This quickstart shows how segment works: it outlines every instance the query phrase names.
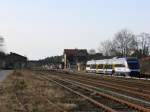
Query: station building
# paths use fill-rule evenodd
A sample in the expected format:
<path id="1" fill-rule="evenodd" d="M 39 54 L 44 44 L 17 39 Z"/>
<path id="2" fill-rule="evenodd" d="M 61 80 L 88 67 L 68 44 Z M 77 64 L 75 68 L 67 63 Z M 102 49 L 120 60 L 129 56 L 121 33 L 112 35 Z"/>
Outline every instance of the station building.
<path id="1" fill-rule="evenodd" d="M 64 69 L 68 69 L 80 71 L 84 71 L 86 67 L 86 63 L 88 54 L 86 49 L 64 49 L 63 58 L 64 65 Z"/>

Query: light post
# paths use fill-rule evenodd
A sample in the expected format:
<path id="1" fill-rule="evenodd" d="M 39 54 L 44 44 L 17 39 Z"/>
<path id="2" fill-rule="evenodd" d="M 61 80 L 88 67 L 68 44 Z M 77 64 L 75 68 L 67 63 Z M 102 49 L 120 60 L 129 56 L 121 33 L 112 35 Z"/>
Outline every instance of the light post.
<path id="1" fill-rule="evenodd" d="M 94 60 L 95 68 L 95 76 L 97 71 L 96 66 L 96 60 Z"/>

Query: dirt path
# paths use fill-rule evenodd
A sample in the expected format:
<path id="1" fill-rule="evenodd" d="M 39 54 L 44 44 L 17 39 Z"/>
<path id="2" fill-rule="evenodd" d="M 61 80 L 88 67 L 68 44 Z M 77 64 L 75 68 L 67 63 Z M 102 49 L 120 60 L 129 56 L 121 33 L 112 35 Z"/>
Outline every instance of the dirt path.
<path id="1" fill-rule="evenodd" d="M 0 82 L 4 80 L 7 76 L 13 72 L 13 70 L 0 70 Z"/>

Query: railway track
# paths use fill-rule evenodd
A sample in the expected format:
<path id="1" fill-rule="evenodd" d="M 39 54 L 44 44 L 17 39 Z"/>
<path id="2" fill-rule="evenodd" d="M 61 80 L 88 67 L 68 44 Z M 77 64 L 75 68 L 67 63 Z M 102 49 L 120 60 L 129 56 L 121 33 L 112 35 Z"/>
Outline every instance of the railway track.
<path id="1" fill-rule="evenodd" d="M 61 76 L 66 78 L 82 82 L 93 85 L 94 86 L 103 88 L 107 88 L 115 90 L 117 93 L 118 91 L 125 94 L 125 91 L 127 95 L 130 94 L 132 95 L 130 96 L 135 96 L 135 94 L 138 99 L 139 97 L 147 101 L 150 101 L 150 92 L 145 90 L 144 91 L 138 90 L 140 89 L 125 86 L 114 84 L 113 84 L 106 82 L 102 81 L 92 80 L 88 78 L 86 78 L 86 81 L 84 77 L 80 76 L 69 76 L 64 74 L 62 75 L 64 76 L 60 75 L 61 78 Z"/>
<path id="2" fill-rule="evenodd" d="M 133 82 L 132 84 L 129 84 L 129 82 L 125 82 L 120 80 L 121 81 L 116 81 L 116 82 L 112 80 L 104 81 L 99 79 L 95 79 L 97 83 L 102 83 L 108 85 L 110 85 L 122 88 L 127 89 L 132 91 L 136 91 L 142 93 L 150 95 L 148 94 L 150 94 L 150 90 L 145 90 L 148 88 L 144 89 L 143 87 L 137 86 L 138 87 L 133 86 Z M 110 83 L 110 81 L 111 81 L 111 82 Z M 118 83 L 119 83 L 119 84 L 118 85 Z M 135 85 L 135 84 L 134 83 L 134 85 Z M 149 86 L 150 88 L 150 85 Z"/>
<path id="3" fill-rule="evenodd" d="M 116 82 L 121 83 L 125 85 L 129 85 L 133 87 L 136 87 L 141 86 L 145 88 L 145 89 L 149 89 L 150 90 L 149 86 L 150 88 L 150 81 L 143 80 L 145 81 L 141 80 L 133 79 L 119 78 L 113 78 L 115 77 L 108 78 L 107 76 L 106 80 L 112 80 L 112 79 Z"/>
<path id="4" fill-rule="evenodd" d="M 121 90 L 116 91 L 112 90 L 115 88 L 112 89 L 112 87 L 110 88 L 103 88 L 105 87 L 102 87 L 106 85 L 100 86 L 96 84 L 94 83 L 96 82 L 90 82 L 88 81 L 87 83 L 87 80 L 80 80 L 74 79 L 66 78 L 64 79 L 68 79 L 76 81 L 81 82 L 85 84 L 92 85 L 93 87 L 94 88 L 106 93 L 111 93 L 111 95 L 116 96 L 120 98 L 120 97 L 124 99 L 125 100 L 129 101 L 130 99 L 131 102 L 135 101 L 133 102 L 139 104 L 140 102 L 141 105 L 149 107 L 150 106 L 150 102 L 145 100 L 141 100 L 137 95 L 136 98 L 133 94 L 132 97 L 130 92 L 130 94 L 128 93 L 129 94 L 122 92 L 119 91 Z"/>
<path id="5" fill-rule="evenodd" d="M 76 76 L 83 77 L 85 77 L 89 79 L 93 79 L 98 82 L 101 83 L 112 85 L 119 87 L 122 87 L 123 88 L 132 90 L 141 92 L 145 93 L 150 94 L 150 80 L 149 83 L 147 81 L 146 83 L 142 82 L 142 84 L 138 82 L 139 80 L 134 81 L 132 82 L 126 79 L 123 79 L 123 78 L 119 80 L 118 78 L 110 77 L 112 78 L 108 77 L 93 76 L 86 75 L 82 75 L 76 74 Z"/>
<path id="6" fill-rule="evenodd" d="M 120 87 L 130 91 L 135 91 L 140 93 L 147 94 L 148 98 L 150 97 L 150 81 L 146 80 L 131 79 L 123 78 L 118 78 L 105 76 L 107 77 L 103 76 L 105 77 L 97 76 L 89 76 L 91 75 L 85 76 L 84 74 L 84 77 L 88 77 L 86 78 L 97 80 L 97 81 L 103 83 L 104 81 L 104 84 L 115 85 L 116 87 Z M 82 75 L 77 75 L 80 76 Z"/>
<path id="7" fill-rule="evenodd" d="M 115 111 L 114 111 L 110 108 L 105 107 L 105 106 L 100 104 L 92 99 L 91 99 L 88 97 L 84 95 L 79 93 L 80 92 L 75 91 L 72 89 L 68 87 L 63 84 L 61 84 L 61 83 L 54 80 L 50 78 L 42 76 L 38 76 L 38 78 L 42 79 L 46 80 L 45 79 L 54 83 L 63 88 L 64 88 L 70 92 L 73 93 L 72 96 L 76 96 L 76 98 L 77 100 L 80 96 L 81 98 L 80 99 L 81 100 L 81 99 L 82 98 L 84 98 L 84 100 L 82 100 L 82 104 L 81 101 L 80 101 L 75 101 L 71 96 L 71 101 L 69 100 L 70 103 L 76 103 L 74 102 L 78 103 L 76 104 L 79 105 L 79 103 L 83 106 L 81 107 L 79 106 L 80 107 L 76 110 L 73 111 L 78 112 L 79 111 L 83 112 L 81 111 L 86 112 L 86 111 L 91 112 L 103 112 L 105 110 L 108 112 L 117 112 Z M 100 107 L 102 106 L 103 108 L 99 108 L 100 105 Z M 62 112 L 67 112 L 65 111 L 59 111 Z M 66 98 L 65 100 L 64 104 L 66 102 Z M 70 97 L 70 96 L 71 95 L 67 96 Z M 85 109 L 82 109 L 83 108 Z"/>
<path id="8" fill-rule="evenodd" d="M 67 72 L 60 70 L 61 71 L 54 70 L 56 71 L 50 71 L 56 74 L 58 73 L 67 74 L 65 73 L 69 74 L 81 76 L 88 77 L 86 78 L 101 80 L 101 79 L 103 80 L 111 82 L 110 81 L 112 82 L 110 83 L 117 83 L 117 84 L 119 83 L 121 85 L 125 85 L 129 87 L 130 85 L 130 87 L 145 89 L 150 91 L 150 81 L 148 80 L 135 79 L 129 78 L 117 77 L 105 75 L 100 75 L 96 74 L 98 75 L 92 74 L 81 73 L 73 72 Z M 48 70 L 47 72 L 49 72 Z"/>
<path id="9" fill-rule="evenodd" d="M 36 76 L 37 79 L 45 80 L 45 79 L 54 83 L 58 86 L 60 86 L 63 90 L 64 88 L 69 91 L 67 93 L 68 96 L 64 99 L 62 99 L 62 102 L 66 105 L 72 105 L 72 104 L 76 107 L 72 110 L 70 110 L 68 111 L 75 112 L 103 112 L 104 109 L 98 107 L 97 105 L 91 104 L 91 102 L 89 102 L 89 98 L 87 101 L 85 97 L 86 96 L 83 96 L 76 92 L 74 93 L 72 89 L 71 91 L 70 89 L 65 87 L 62 85 L 61 85 L 54 80 L 48 78 L 43 76 Z M 69 112 L 67 111 L 60 106 L 59 104 L 54 103 L 52 103 L 56 101 L 50 101 L 47 97 L 47 101 L 50 102 L 50 105 L 54 105 L 59 112 Z M 74 94 L 72 94 L 73 92 Z"/>
<path id="10" fill-rule="evenodd" d="M 74 93 L 75 94 L 79 95 L 83 97 L 99 107 L 105 110 L 106 111 L 113 112 L 117 111 L 122 112 L 120 111 L 127 112 L 136 112 L 134 111 L 149 112 L 150 110 L 150 109 L 145 108 L 129 102 L 115 97 L 102 92 L 95 87 L 89 84 L 85 83 L 81 83 L 81 80 L 80 82 L 72 79 L 68 79 L 65 77 L 51 76 L 45 75 L 41 75 L 41 77 L 42 77 L 57 84 Z"/>
<path id="11" fill-rule="evenodd" d="M 89 78 L 89 79 L 93 79 L 99 81 L 104 81 L 110 83 L 111 81 L 111 84 L 116 84 L 122 86 L 123 88 L 125 87 L 126 89 L 130 89 L 130 88 L 134 90 L 136 89 L 137 91 L 144 92 L 148 92 L 149 95 L 150 91 L 150 81 L 146 80 L 130 79 L 132 78 L 127 79 L 129 78 L 123 78 L 117 77 L 117 78 L 112 76 L 112 77 L 106 75 L 102 76 L 96 75 L 82 74 L 76 74 L 76 75 L 80 76 L 84 77 L 82 76 Z"/>
<path id="12" fill-rule="evenodd" d="M 121 85 L 125 85 L 129 87 L 129 86 L 132 87 L 137 87 L 135 88 L 141 87 L 142 89 L 146 89 L 150 91 L 150 81 L 148 80 L 142 80 L 129 78 L 128 80 L 128 78 L 118 77 L 117 78 L 112 76 L 112 77 L 106 75 L 102 76 L 96 75 L 91 74 L 93 75 L 86 74 L 80 74 L 82 73 L 78 74 L 75 75 L 78 75 L 83 76 L 84 75 L 84 77 L 88 77 L 88 78 L 100 80 L 101 79 L 107 81 L 111 82 L 110 81 L 112 82 L 110 83 L 119 83 Z"/>
<path id="13" fill-rule="evenodd" d="M 139 87 L 136 88 L 136 87 L 129 86 L 131 85 L 129 83 L 127 87 L 127 85 L 123 85 L 124 83 L 121 84 L 117 82 L 118 83 L 112 83 L 113 81 L 114 80 L 110 81 L 105 81 L 105 78 L 101 79 L 102 78 L 98 79 L 96 77 L 96 79 L 92 77 L 83 76 L 85 77 L 82 76 L 84 75 L 69 75 L 61 73 L 61 76 L 60 73 L 55 73 L 53 74 L 58 74 L 60 76 L 74 80 L 80 81 L 81 83 L 81 81 L 88 84 L 92 84 L 93 86 L 100 87 L 106 89 L 112 89 L 110 90 L 117 92 L 118 94 L 118 92 L 122 94 L 128 95 L 134 97 L 138 99 L 142 99 L 138 101 L 140 102 L 136 102 L 138 103 L 141 102 L 145 102 L 141 100 L 143 100 L 147 101 L 147 104 L 150 104 L 149 102 L 150 100 L 150 91 L 148 90 L 142 90 L 145 88 L 143 86 Z M 143 89 L 141 89 L 142 87 Z"/>

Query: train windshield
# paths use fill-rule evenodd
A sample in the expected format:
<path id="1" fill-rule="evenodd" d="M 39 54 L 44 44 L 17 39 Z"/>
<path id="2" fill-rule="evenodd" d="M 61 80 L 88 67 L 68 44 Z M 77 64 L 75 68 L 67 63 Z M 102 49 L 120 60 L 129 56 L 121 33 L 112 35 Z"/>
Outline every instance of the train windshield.
<path id="1" fill-rule="evenodd" d="M 139 69 L 139 65 L 138 61 L 128 61 L 128 65 L 129 69 Z"/>

